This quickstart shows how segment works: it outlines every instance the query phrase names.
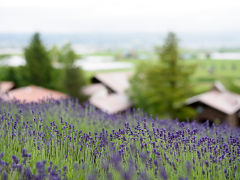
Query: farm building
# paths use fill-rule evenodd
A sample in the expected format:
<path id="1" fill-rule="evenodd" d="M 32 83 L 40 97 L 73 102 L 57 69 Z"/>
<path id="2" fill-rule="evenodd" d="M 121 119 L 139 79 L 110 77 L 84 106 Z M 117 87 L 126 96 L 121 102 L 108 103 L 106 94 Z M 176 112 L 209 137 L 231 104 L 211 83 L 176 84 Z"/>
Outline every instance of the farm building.
<path id="1" fill-rule="evenodd" d="M 15 100 L 26 103 L 43 101 L 44 100 L 51 98 L 56 99 L 62 99 L 67 98 L 67 95 L 63 93 L 56 91 L 40 87 L 32 85 L 30 86 L 28 86 L 15 89 L 10 91 L 3 96 L 4 99 L 8 101 Z"/>
<path id="2" fill-rule="evenodd" d="M 123 112 L 131 107 L 131 103 L 128 97 L 125 93 L 125 92 L 129 87 L 129 79 L 133 73 L 129 72 L 115 72 L 113 73 L 104 73 L 98 74 L 92 78 L 92 84 L 87 86 L 83 88 L 83 92 L 84 94 L 89 96 L 89 103 L 91 104 L 102 111 L 107 113 L 110 114 L 115 114 L 121 112 Z"/>
<path id="3" fill-rule="evenodd" d="M 196 120 L 200 122 L 204 122 L 208 119 L 211 124 L 213 122 L 218 124 L 221 123 L 226 123 L 232 126 L 239 126 L 240 124 L 240 95 L 231 92 L 225 89 L 225 88 L 220 82 L 216 82 L 218 83 L 215 83 L 211 91 L 198 95 L 188 99 L 187 101 L 187 105 L 194 108 L 197 112 Z"/>

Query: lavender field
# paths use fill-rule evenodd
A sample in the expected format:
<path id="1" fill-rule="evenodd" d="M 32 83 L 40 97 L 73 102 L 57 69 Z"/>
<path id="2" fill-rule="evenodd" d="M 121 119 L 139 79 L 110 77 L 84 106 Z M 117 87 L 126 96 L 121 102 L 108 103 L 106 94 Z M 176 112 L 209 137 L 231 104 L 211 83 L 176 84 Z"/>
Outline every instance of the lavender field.
<path id="1" fill-rule="evenodd" d="M 4 179 L 49 179 L 53 180 L 66 179 L 165 179 L 240 179 L 240 129 L 236 128 L 231 128 L 224 125 L 209 127 L 207 123 L 201 125 L 194 122 L 190 123 L 186 123 L 170 120 L 159 120 L 146 115 L 140 111 L 132 112 L 122 115 L 109 115 L 102 113 L 87 105 L 82 106 L 70 99 L 59 101 L 50 100 L 46 103 L 41 103 L 21 104 L 17 102 L 8 103 L 0 100 L 0 178 Z"/>

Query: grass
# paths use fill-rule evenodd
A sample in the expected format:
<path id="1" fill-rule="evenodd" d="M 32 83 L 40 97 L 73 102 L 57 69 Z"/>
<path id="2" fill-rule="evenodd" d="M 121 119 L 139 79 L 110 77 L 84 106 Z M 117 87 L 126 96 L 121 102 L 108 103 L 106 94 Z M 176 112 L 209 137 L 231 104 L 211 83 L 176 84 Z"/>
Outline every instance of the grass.
<path id="1" fill-rule="evenodd" d="M 215 81 L 219 81 L 223 83 L 227 88 L 236 92 L 236 93 L 240 93 L 240 91 L 236 89 L 232 89 L 233 84 L 234 85 L 240 87 L 240 76 L 239 72 L 240 68 L 240 60 L 211 60 L 194 60 L 188 63 L 197 63 L 197 68 L 192 79 L 196 87 L 196 94 L 202 91 L 206 91 L 210 89 Z"/>

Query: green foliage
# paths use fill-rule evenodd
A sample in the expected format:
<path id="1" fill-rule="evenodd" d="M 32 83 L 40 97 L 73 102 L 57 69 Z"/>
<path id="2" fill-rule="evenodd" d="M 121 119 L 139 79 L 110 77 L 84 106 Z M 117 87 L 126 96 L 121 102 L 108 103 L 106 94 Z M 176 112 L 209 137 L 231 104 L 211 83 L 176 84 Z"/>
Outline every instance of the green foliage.
<path id="1" fill-rule="evenodd" d="M 53 69 L 48 52 L 42 43 L 39 33 L 35 33 L 32 38 L 31 42 L 27 48 L 25 48 L 24 53 L 26 61 L 25 74 L 23 75 L 25 80 L 26 85 L 27 84 L 33 84 L 45 87 L 49 87 L 51 83 L 52 79 L 52 74 L 51 74 Z"/>
<path id="2" fill-rule="evenodd" d="M 10 54 L 0 54 L 0 60 L 4 59 L 11 56 Z"/>
<path id="3" fill-rule="evenodd" d="M 0 76 L 0 81 L 4 81 L 8 80 L 6 76 L 7 73 L 8 75 L 9 68 L 7 67 L 1 67 L 0 65 L 0 73 L 1 71 Z"/>
<path id="4" fill-rule="evenodd" d="M 60 51 L 59 62 L 62 63 L 63 63 L 66 68 L 72 68 L 74 65 L 75 60 L 79 57 L 77 56 L 72 48 L 70 43 L 65 44 L 63 47 L 62 47 Z"/>
<path id="5" fill-rule="evenodd" d="M 22 66 L 18 66 L 20 67 L 1 67 L 0 70 L 1 74 L 0 72 L 0 81 L 10 81 L 14 82 L 16 88 L 17 87 L 24 86 L 25 84 L 25 80 L 23 78 L 23 74 L 25 71 L 24 67 Z"/>
<path id="6" fill-rule="evenodd" d="M 240 88 L 239 84 L 235 83 L 237 82 L 235 81 L 231 78 L 223 78 L 222 81 L 225 86 L 228 90 L 239 94 L 240 92 Z"/>
<path id="7" fill-rule="evenodd" d="M 53 63 L 62 67 L 62 72 L 63 74 L 61 80 L 62 89 L 68 94 L 73 97 L 78 98 L 80 102 L 82 102 L 86 100 L 87 98 L 88 97 L 84 96 L 81 90 L 84 85 L 86 85 L 86 78 L 84 73 L 82 69 L 74 66 L 74 64 L 77 58 L 79 58 L 75 53 L 73 49 L 72 48 L 70 43 L 68 43 L 61 47 L 59 50 L 57 46 L 53 47 L 50 52 L 51 58 Z"/>
<path id="8" fill-rule="evenodd" d="M 192 117 L 195 114 L 193 110 L 184 106 L 186 99 L 187 98 L 192 95 L 192 89 L 190 79 L 194 69 L 194 65 L 186 65 L 183 60 L 179 59 L 178 46 L 178 41 L 174 33 L 169 33 L 165 41 L 164 45 L 160 48 L 158 48 L 160 59 L 157 63 L 140 65 L 137 69 L 136 73 L 131 81 L 131 89 L 129 93 L 132 100 L 137 106 L 142 108 L 146 110 L 147 112 L 164 117 L 176 118 L 183 119 Z"/>
<path id="9" fill-rule="evenodd" d="M 137 65 L 135 72 L 135 73 L 131 79 L 130 80 L 131 87 L 130 88 L 128 92 L 129 97 L 130 95 L 131 100 L 135 105 L 136 106 L 141 108 L 148 112 L 150 111 L 151 107 L 149 107 L 149 105 L 146 100 L 147 94 L 146 88 L 147 86 L 146 77 L 146 73 L 145 75 L 146 70 L 150 68 L 151 65 L 145 62 L 141 62 L 143 63 Z"/>
<path id="10" fill-rule="evenodd" d="M 8 70 L 6 74 L 6 80 L 14 82 L 16 87 L 20 86 L 19 82 L 20 83 L 22 79 L 21 80 L 22 75 L 21 77 L 21 72 L 20 68 L 8 67 Z"/>
<path id="11" fill-rule="evenodd" d="M 83 102 L 87 100 L 87 97 L 82 93 L 81 92 L 82 87 L 85 85 L 86 85 L 86 80 L 84 74 L 84 73 L 81 68 L 75 67 L 70 67 L 72 68 L 67 68 L 65 69 L 65 73 L 64 84 L 65 90 L 70 96 L 78 98 L 80 102 Z"/>
<path id="12" fill-rule="evenodd" d="M 86 84 L 86 80 L 85 75 L 82 69 L 74 66 L 75 60 L 80 57 L 77 56 L 69 43 L 65 45 L 59 49 L 56 45 L 49 51 L 47 51 L 42 42 L 38 33 L 35 33 L 32 38 L 31 42 L 27 48 L 25 48 L 24 53 L 26 61 L 26 66 L 14 67 L 1 67 L 1 69 L 0 80 L 4 80 L 13 81 L 16 87 L 27 86 L 25 85 L 33 84 L 65 92 L 71 96 L 79 99 L 81 102 L 86 100 L 86 98 L 81 92 L 81 88 Z M 53 68 L 52 64 L 53 65 L 58 68 Z"/>

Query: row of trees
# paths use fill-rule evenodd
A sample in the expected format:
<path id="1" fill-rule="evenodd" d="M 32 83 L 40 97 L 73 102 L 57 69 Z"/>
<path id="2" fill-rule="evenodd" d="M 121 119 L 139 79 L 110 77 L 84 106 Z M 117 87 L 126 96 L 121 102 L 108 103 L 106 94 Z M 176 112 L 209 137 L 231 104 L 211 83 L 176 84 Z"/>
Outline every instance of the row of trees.
<path id="1" fill-rule="evenodd" d="M 24 49 L 24 54 L 26 61 L 26 65 L 22 67 L 16 68 L 10 68 L 7 79 L 14 81 L 17 86 L 23 86 L 32 84 L 61 91 L 66 93 L 73 97 L 75 97 L 82 101 L 86 100 L 86 97 L 81 93 L 81 89 L 86 83 L 86 79 L 84 73 L 82 69 L 74 66 L 74 63 L 77 58 L 77 56 L 71 47 L 71 44 L 67 44 L 60 48 L 54 46 L 49 52 L 45 47 L 42 42 L 39 33 L 35 33 L 32 38 L 29 46 Z M 54 64 L 59 66 L 57 68 L 53 66 Z"/>

